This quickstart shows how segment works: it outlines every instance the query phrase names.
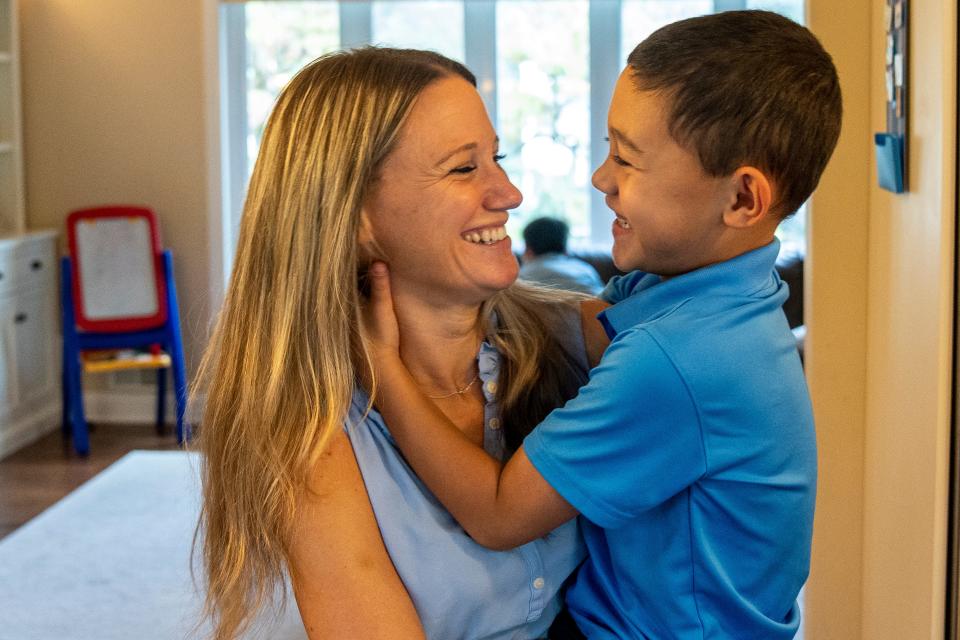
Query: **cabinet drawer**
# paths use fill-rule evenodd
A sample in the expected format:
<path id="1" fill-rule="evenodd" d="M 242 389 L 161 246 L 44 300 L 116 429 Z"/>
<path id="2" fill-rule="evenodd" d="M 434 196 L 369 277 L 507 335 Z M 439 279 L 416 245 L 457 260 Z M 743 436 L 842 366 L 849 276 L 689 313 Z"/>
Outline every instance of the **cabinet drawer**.
<path id="1" fill-rule="evenodd" d="M 49 395 L 55 387 L 58 338 L 56 330 L 56 310 L 55 299 L 50 290 L 35 290 L 0 297 L 0 416 L 14 414 L 37 399 Z"/>
<path id="2" fill-rule="evenodd" d="M 18 296 L 13 315 L 14 357 L 14 367 L 19 403 L 27 403 L 39 396 L 45 395 L 54 385 L 54 372 L 58 342 L 55 326 L 56 314 L 53 296 L 45 291 L 37 291 Z"/>
<path id="3" fill-rule="evenodd" d="M 18 289 L 32 289 L 41 287 L 53 277 L 56 265 L 54 244 L 51 238 L 38 238 L 23 242 L 17 247 L 14 260 L 14 286 Z"/>
<path id="4" fill-rule="evenodd" d="M 14 287 L 13 283 L 15 279 L 14 273 L 15 267 L 15 254 L 16 244 L 0 244 L 0 293 L 12 290 Z"/>
<path id="5" fill-rule="evenodd" d="M 12 241 L 0 241 L 0 294 L 49 286 L 48 282 L 55 282 L 56 260 L 54 237 L 48 235 L 32 235 L 27 234 Z"/>

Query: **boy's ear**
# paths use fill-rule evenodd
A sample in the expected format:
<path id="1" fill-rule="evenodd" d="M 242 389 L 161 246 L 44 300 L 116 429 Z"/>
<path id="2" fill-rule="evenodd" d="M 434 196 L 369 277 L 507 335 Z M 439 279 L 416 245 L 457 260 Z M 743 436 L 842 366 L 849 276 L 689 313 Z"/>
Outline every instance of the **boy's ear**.
<path id="1" fill-rule="evenodd" d="M 751 166 L 742 166 L 734 172 L 732 178 L 733 195 L 730 206 L 724 211 L 723 219 L 727 226 L 735 228 L 746 228 L 771 219 L 772 215 L 773 186 L 763 171 Z"/>

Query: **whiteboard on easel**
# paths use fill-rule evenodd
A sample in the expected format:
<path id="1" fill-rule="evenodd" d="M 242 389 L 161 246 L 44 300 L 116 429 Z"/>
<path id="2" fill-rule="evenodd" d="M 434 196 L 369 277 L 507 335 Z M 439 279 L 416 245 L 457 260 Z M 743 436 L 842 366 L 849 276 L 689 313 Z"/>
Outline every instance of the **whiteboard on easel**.
<path id="1" fill-rule="evenodd" d="M 158 312 L 158 296 L 153 244 L 149 222 L 145 217 L 131 217 L 90 218 L 79 221 L 75 229 L 77 258 L 82 270 L 80 285 L 82 296 L 83 315 L 89 320 L 97 321 L 118 318 L 137 318 L 155 316 Z"/>

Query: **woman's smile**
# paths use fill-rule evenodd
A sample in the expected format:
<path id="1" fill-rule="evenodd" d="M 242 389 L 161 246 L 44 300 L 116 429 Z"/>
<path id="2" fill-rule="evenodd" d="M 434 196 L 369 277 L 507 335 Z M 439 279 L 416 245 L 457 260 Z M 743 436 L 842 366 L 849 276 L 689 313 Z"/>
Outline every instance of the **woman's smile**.
<path id="1" fill-rule="evenodd" d="M 372 234 L 391 271 L 391 283 L 397 296 L 412 291 L 431 300 L 442 298 L 456 304 L 478 304 L 515 282 L 519 266 L 512 252 L 512 243 L 505 227 L 510 210 L 521 204 L 522 196 L 500 167 L 499 141 L 487 115 L 482 100 L 474 87 L 460 78 L 443 78 L 425 89 L 405 122 L 397 147 L 384 163 L 380 173 L 380 185 L 365 203 Z"/>
<path id="2" fill-rule="evenodd" d="M 506 239 L 509 244 L 509 238 L 505 226 L 491 226 L 476 228 L 464 232 L 461 236 L 462 239 L 473 244 L 492 245 L 496 244 Z"/>

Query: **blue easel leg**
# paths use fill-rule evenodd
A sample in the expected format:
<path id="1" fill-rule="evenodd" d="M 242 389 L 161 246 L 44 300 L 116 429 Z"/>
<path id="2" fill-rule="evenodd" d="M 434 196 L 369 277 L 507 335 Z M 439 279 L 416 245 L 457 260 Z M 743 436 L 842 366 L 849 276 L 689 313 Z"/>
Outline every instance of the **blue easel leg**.
<path id="1" fill-rule="evenodd" d="M 62 403 L 62 413 L 61 432 L 64 439 L 69 440 L 71 433 L 70 406 L 69 382 L 68 377 L 67 350 L 64 346 L 62 349 L 61 389 Z"/>
<path id="2" fill-rule="evenodd" d="M 86 457 L 89 453 L 89 437 L 83 409 L 80 354 L 80 347 L 74 322 L 73 303 L 71 292 L 71 262 L 69 257 L 63 257 L 60 262 L 61 270 L 61 281 L 60 285 L 63 326 L 63 367 L 62 371 L 63 387 L 62 396 L 64 404 L 63 427 L 65 433 L 72 433 L 74 448 L 79 455 Z"/>
<path id="3" fill-rule="evenodd" d="M 163 435 L 166 431 L 165 421 L 167 368 L 159 368 L 157 371 L 157 391 L 158 395 L 157 404 L 157 415 L 156 430 L 159 435 Z"/>
<path id="4" fill-rule="evenodd" d="M 177 441 L 182 445 L 189 441 L 191 436 L 189 425 L 185 424 L 185 417 L 187 398 L 187 388 L 182 340 L 179 322 L 179 314 L 177 297 L 173 271 L 172 254 L 168 249 L 162 253 L 165 279 L 167 287 L 168 317 L 167 330 L 169 338 L 167 342 L 170 348 L 176 405 Z"/>
<path id="5" fill-rule="evenodd" d="M 82 456 L 87 456 L 89 452 L 89 440 L 88 429 L 83 407 L 82 388 L 80 364 L 78 360 L 71 359 L 69 366 L 68 383 L 69 389 L 71 422 L 74 447 L 77 453 Z"/>
<path id="6" fill-rule="evenodd" d="M 176 354 L 172 357 L 173 363 L 174 390 L 176 395 L 176 420 L 177 438 L 178 444 L 184 445 L 191 437 L 189 425 L 185 425 L 185 414 L 187 393 L 186 388 L 186 382 L 182 350 L 173 349 Z"/>

